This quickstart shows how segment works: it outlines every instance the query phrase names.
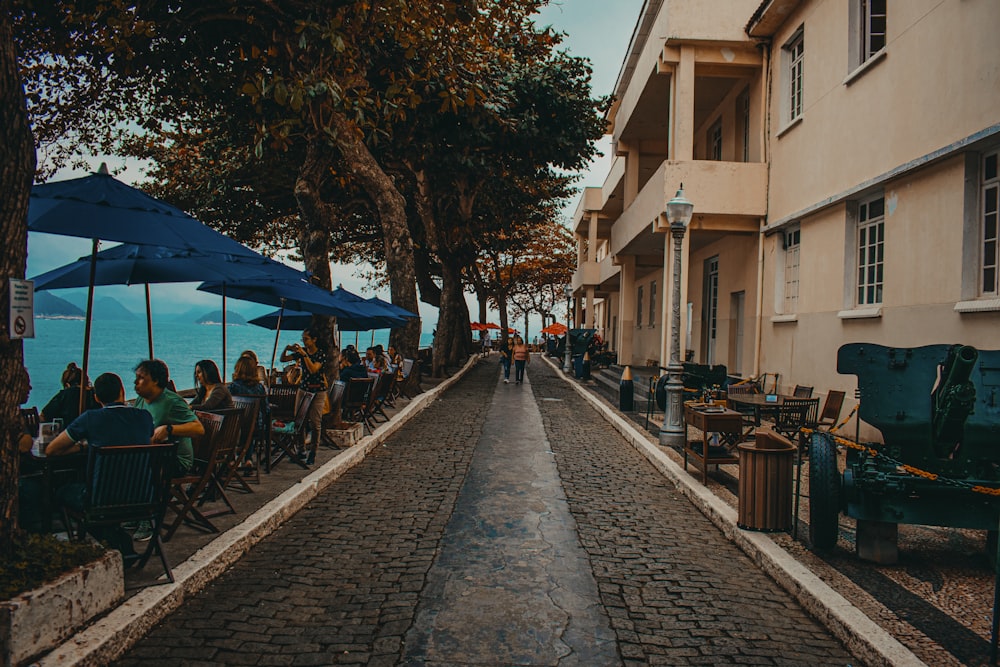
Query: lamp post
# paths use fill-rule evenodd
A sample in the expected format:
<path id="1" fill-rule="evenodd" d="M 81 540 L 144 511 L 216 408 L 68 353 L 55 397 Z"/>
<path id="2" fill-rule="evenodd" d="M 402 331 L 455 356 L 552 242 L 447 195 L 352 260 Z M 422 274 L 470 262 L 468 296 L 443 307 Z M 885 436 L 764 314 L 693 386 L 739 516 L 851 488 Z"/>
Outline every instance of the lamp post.
<path id="1" fill-rule="evenodd" d="M 570 310 L 571 306 L 571 300 L 573 291 L 571 286 L 567 285 L 564 290 L 566 298 L 567 313 L 566 318 L 567 331 L 566 332 L 565 351 L 563 369 L 568 374 L 571 370 L 571 339 L 569 331 L 571 327 L 571 314 Z"/>
<path id="2" fill-rule="evenodd" d="M 664 421 L 659 433 L 659 441 L 662 446 L 683 447 L 686 436 L 683 413 L 683 368 L 680 357 L 681 267 L 681 249 L 687 226 L 692 218 L 694 205 L 684 197 L 683 183 L 674 198 L 666 204 L 666 216 L 669 223 L 673 246 L 672 286 L 671 337 L 670 362 L 667 368 L 666 399 Z"/>

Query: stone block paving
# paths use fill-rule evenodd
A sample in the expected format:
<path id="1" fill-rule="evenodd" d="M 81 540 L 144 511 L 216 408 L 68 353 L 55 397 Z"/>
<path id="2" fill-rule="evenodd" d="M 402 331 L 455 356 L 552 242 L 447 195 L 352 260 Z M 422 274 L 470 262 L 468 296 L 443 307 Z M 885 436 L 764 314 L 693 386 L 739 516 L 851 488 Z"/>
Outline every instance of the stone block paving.
<path id="1" fill-rule="evenodd" d="M 224 574 L 140 640 L 117 664 L 128 666 L 171 665 L 395 665 L 400 659 L 404 634 L 413 623 L 420 594 L 469 467 L 496 381 L 496 364 L 481 364 L 438 400 L 407 423 L 361 464 L 356 466 Z"/>
<path id="2" fill-rule="evenodd" d="M 262 543 L 143 638 L 116 665 L 394 665 L 403 663 L 404 637 L 414 623 L 423 590 L 470 465 L 497 382 L 496 363 L 481 363 L 458 383 Z M 566 494 L 625 665 L 839 665 L 858 664 L 774 582 L 766 577 L 551 370 L 541 363 L 531 365 L 528 388 L 535 393 Z"/>
<path id="3" fill-rule="evenodd" d="M 546 365 L 533 364 L 530 378 L 570 508 L 578 526 L 580 542 L 589 554 L 603 604 L 609 614 L 625 665 L 859 665 L 830 633 L 809 616 L 778 584 L 764 574 L 633 448 Z"/>

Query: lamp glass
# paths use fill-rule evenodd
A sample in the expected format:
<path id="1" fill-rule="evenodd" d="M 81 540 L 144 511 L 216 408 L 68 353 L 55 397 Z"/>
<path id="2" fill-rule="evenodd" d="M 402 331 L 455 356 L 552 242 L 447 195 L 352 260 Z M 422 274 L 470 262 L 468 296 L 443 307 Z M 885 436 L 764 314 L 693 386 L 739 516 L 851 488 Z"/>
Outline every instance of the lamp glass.
<path id="1" fill-rule="evenodd" d="M 683 183 L 675 196 L 666 205 L 666 213 L 668 221 L 671 225 L 678 225 L 687 226 L 692 217 L 694 205 L 684 196 Z"/>

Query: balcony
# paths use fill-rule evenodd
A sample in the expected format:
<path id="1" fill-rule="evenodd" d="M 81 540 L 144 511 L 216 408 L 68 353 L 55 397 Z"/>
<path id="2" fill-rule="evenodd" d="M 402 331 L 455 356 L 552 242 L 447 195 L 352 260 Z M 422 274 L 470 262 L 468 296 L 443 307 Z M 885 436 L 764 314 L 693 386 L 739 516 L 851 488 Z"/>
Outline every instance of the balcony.
<path id="1" fill-rule="evenodd" d="M 673 197 L 678 187 L 683 183 L 686 197 L 695 203 L 695 215 L 704 218 L 716 218 L 715 230 L 724 231 L 726 219 L 741 220 L 763 217 L 766 212 L 766 190 L 767 164 L 752 163 L 710 161 L 664 161 L 649 180 L 632 203 L 612 226 L 610 253 L 635 254 L 638 250 L 633 244 L 646 245 L 653 242 L 651 236 L 655 223 L 658 227 L 655 231 L 666 231 L 662 226 L 667 223 L 660 218 L 666 202 Z M 734 226 L 733 231 L 746 231 L 745 223 Z"/>

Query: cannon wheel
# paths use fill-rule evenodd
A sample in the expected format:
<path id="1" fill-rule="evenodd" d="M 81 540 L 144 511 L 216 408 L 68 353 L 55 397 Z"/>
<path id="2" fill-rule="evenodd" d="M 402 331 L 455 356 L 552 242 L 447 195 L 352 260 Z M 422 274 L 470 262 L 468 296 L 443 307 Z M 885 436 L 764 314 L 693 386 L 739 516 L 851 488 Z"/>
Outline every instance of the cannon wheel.
<path id="1" fill-rule="evenodd" d="M 832 439 L 823 434 L 816 434 L 812 437 L 809 466 L 809 497 L 810 501 L 809 520 L 809 531 L 810 541 L 814 548 L 822 550 L 832 549 L 837 542 L 841 484 L 836 457 L 836 447 Z"/>

